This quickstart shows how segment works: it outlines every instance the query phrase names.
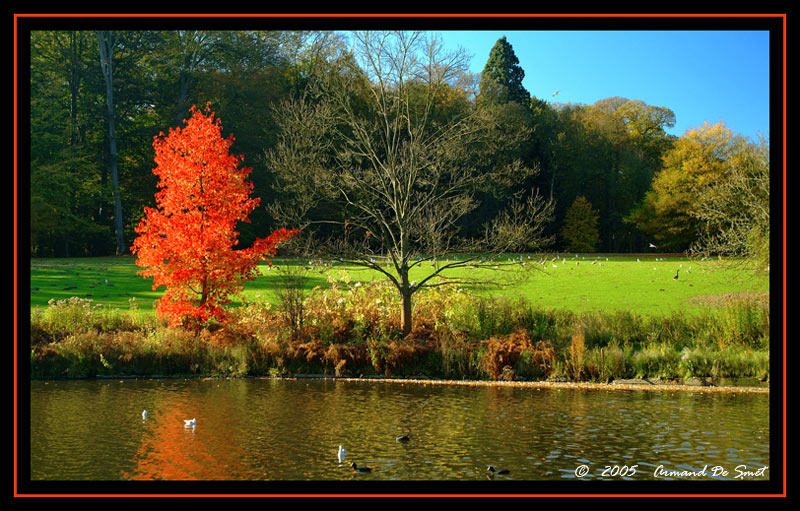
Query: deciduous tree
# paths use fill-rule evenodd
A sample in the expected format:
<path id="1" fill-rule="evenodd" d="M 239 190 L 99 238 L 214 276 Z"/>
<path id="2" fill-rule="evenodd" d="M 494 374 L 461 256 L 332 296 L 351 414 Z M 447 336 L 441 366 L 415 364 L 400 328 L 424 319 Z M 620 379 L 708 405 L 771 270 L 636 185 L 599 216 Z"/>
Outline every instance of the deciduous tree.
<path id="1" fill-rule="evenodd" d="M 690 248 L 694 254 L 703 256 L 720 255 L 732 256 L 758 268 L 768 267 L 770 262 L 770 171 L 768 143 L 763 139 L 757 144 L 748 145 L 742 156 L 731 164 L 724 179 L 715 182 L 705 189 L 699 197 L 692 215 L 703 223 L 705 227 L 699 239 Z"/>
<path id="2" fill-rule="evenodd" d="M 277 111 L 283 128 L 280 142 L 270 154 L 271 167 L 276 171 L 278 186 L 300 200 L 292 213 L 311 212 L 323 201 L 338 202 L 345 213 L 343 234 L 329 254 L 379 272 L 398 290 L 402 301 L 401 322 L 404 335 L 412 330 L 412 295 L 426 286 L 441 285 L 436 279 L 452 268 L 481 265 L 486 254 L 539 248 L 545 240 L 540 227 L 550 219 L 551 204 L 534 193 L 488 225 L 480 241 L 468 240 L 459 235 L 458 221 L 475 208 L 474 192 L 521 181 L 535 172 L 511 161 L 493 168 L 481 164 L 478 149 L 493 147 L 482 118 L 468 110 L 452 117 L 441 116 L 442 97 L 467 66 L 462 52 L 445 52 L 439 39 L 425 39 L 421 33 L 356 33 L 357 52 L 369 85 L 357 90 L 355 80 L 338 81 L 339 73 L 329 73 L 333 81 L 320 93 L 311 93 L 318 101 L 302 98 L 281 104 Z M 440 256 L 457 251 L 475 255 L 441 263 Z M 415 279 L 410 272 L 422 270 Z"/>
<path id="3" fill-rule="evenodd" d="M 641 206 L 631 215 L 630 220 L 644 231 L 649 233 L 665 248 L 684 250 L 700 237 L 703 224 L 697 216 L 700 196 L 711 186 L 727 180 L 732 166 L 740 163 L 746 154 L 747 140 L 729 129 L 721 122 L 711 125 L 707 122 L 702 126 L 686 131 L 663 156 L 663 167 L 655 176 Z"/>
<path id="4" fill-rule="evenodd" d="M 238 242 L 237 222 L 248 222 L 248 215 L 259 205 L 260 198 L 251 198 L 252 184 L 247 178 L 252 169 L 242 166 L 243 157 L 230 154 L 233 135 L 223 138 L 221 124 L 207 105 L 204 113 L 192 106 L 192 116 L 183 127 L 170 129 L 168 136 L 161 133 L 154 140 L 156 168 L 152 170 L 159 178 L 156 208 L 145 207 L 145 215 L 136 229 L 137 235 L 132 250 L 138 257 L 137 264 L 145 269 L 138 272 L 145 278 L 153 277 L 153 289 L 166 285 L 166 291 L 156 304 L 159 315 L 168 318 L 173 325 L 203 322 L 211 318 L 224 321 L 225 313 L 223 306 L 230 302 L 229 295 L 242 289 L 245 282 L 258 276 L 257 264 L 267 256 L 275 254 L 276 247 L 296 234 L 295 230 L 279 229 L 266 238 L 258 238 L 248 249 L 234 250 Z"/>

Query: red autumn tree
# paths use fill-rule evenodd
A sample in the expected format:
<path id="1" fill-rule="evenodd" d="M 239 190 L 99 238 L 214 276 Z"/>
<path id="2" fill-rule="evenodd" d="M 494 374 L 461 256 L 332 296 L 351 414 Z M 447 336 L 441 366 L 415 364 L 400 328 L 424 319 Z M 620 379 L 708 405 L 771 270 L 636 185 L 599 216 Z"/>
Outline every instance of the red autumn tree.
<path id="1" fill-rule="evenodd" d="M 221 322 L 225 320 L 224 306 L 230 302 L 229 295 L 241 291 L 246 281 L 256 278 L 258 262 L 275 253 L 277 246 L 297 234 L 297 230 L 279 229 L 265 239 L 258 238 L 249 249 L 233 250 L 238 243 L 237 222 L 249 222 L 248 215 L 259 205 L 260 199 L 250 197 L 253 186 L 247 178 L 253 169 L 241 165 L 243 157 L 230 154 L 233 136 L 222 138 L 220 121 L 206 104 L 205 114 L 192 106 L 192 117 L 184 122 L 183 128 L 171 128 L 168 135 L 161 133 L 154 138 L 156 168 L 152 170 L 159 178 L 155 209 L 146 207 L 144 217 L 136 228 L 137 237 L 131 249 L 138 257 L 136 263 L 143 269 L 137 273 L 146 278 L 153 277 L 153 289 L 166 285 L 166 293 L 155 303 L 159 316 L 168 318 L 173 325 L 203 322 L 213 317 Z"/>

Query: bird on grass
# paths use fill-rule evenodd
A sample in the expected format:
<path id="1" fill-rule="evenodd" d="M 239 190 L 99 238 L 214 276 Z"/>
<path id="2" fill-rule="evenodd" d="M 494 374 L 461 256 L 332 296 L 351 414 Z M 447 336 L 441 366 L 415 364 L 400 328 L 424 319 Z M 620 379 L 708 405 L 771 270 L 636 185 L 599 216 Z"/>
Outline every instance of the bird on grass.
<path id="1" fill-rule="evenodd" d="M 190 420 L 184 420 L 185 426 L 195 426 L 196 424 L 196 418 L 194 418 Z"/>
<path id="2" fill-rule="evenodd" d="M 355 462 L 352 462 L 350 466 L 354 471 L 359 472 L 371 472 L 372 469 L 369 467 L 358 467 Z"/>
<path id="3" fill-rule="evenodd" d="M 346 449 L 344 449 L 342 445 L 340 445 L 337 453 L 338 457 L 339 463 L 342 463 L 346 455 Z"/>
<path id="4" fill-rule="evenodd" d="M 487 470 L 493 474 L 497 474 L 504 475 L 508 474 L 511 472 L 509 470 L 505 469 L 496 470 L 495 467 L 490 465 L 491 466 L 488 466 Z"/>
<path id="5" fill-rule="evenodd" d="M 677 272 L 676 273 L 674 277 L 672 278 L 675 280 L 679 279 L 678 278 L 680 269 L 679 269 L 675 271 Z"/>

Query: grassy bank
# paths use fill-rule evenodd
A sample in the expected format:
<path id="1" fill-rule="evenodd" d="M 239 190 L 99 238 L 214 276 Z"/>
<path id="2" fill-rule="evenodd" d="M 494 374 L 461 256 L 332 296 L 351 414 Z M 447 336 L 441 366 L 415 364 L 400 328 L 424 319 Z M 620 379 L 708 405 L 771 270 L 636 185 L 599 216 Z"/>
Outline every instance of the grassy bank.
<path id="1" fill-rule="evenodd" d="M 416 295 L 414 331 L 404 339 L 399 331 L 397 292 L 383 283 L 333 279 L 309 290 L 306 280 L 291 293 L 277 285 L 274 299 L 252 298 L 231 309 L 231 320 L 225 325 L 212 325 L 200 331 L 168 328 L 152 314 L 142 314 L 136 299 L 127 299 L 127 308 L 101 305 L 82 297 L 50 301 L 47 306 L 31 308 L 31 369 L 33 378 L 89 377 L 107 375 L 204 375 L 255 376 L 296 374 L 426 376 L 452 379 L 605 381 L 640 377 L 679 381 L 688 378 L 751 377 L 769 379 L 769 305 L 762 300 L 740 299 L 718 308 L 650 315 L 621 310 L 585 311 L 542 306 L 523 296 L 492 297 L 453 287 L 432 289 Z"/>

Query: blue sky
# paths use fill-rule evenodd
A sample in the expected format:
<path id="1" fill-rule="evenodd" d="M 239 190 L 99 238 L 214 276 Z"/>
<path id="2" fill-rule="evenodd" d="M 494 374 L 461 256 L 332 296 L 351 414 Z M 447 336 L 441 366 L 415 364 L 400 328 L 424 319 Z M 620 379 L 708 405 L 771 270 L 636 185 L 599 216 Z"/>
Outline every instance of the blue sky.
<path id="1" fill-rule="evenodd" d="M 614 96 L 641 100 L 649 105 L 669 108 L 675 113 L 676 123 L 669 133 L 680 137 L 687 129 L 700 126 L 706 121 L 713 124 L 721 120 L 734 132 L 755 139 L 758 134 L 769 136 L 769 31 L 593 31 L 439 31 L 447 48 L 464 47 L 472 56 L 471 72 L 479 73 L 485 65 L 491 49 L 499 38 L 505 35 L 525 72 L 523 84 L 532 95 L 551 102 L 592 104 L 598 100 Z M 558 89 L 558 96 L 551 96 Z"/>

